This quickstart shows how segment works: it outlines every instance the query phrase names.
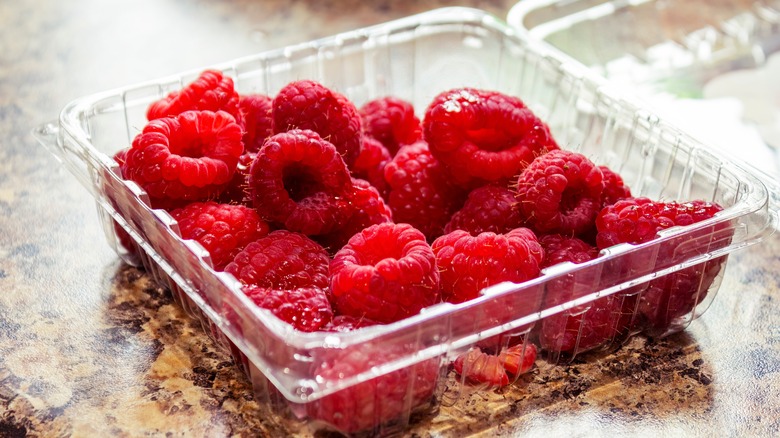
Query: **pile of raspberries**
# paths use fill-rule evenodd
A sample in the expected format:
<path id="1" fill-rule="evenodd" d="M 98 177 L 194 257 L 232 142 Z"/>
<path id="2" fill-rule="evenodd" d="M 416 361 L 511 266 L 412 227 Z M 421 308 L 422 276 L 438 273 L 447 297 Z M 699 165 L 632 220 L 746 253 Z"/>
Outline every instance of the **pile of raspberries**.
<path id="1" fill-rule="evenodd" d="M 214 269 L 232 274 L 242 283 L 245 295 L 299 331 L 343 331 L 398 321 L 440 302 L 460 303 L 476 298 L 484 287 L 507 281 L 519 283 L 538 277 L 543 269 L 562 262 L 582 263 L 599 257 L 599 250 L 621 243 L 639 244 L 655 238 L 660 229 L 691 224 L 712 217 L 722 207 L 706 201 L 662 202 L 633 196 L 620 175 L 578 153 L 560 149 L 549 129 L 519 98 L 494 91 L 470 88 L 451 89 L 436 95 L 419 120 L 411 103 L 395 97 L 380 97 L 357 107 L 344 96 L 312 80 L 291 81 L 274 96 L 237 93 L 232 78 L 208 69 L 190 84 L 152 104 L 147 111 L 148 123 L 128 148 L 115 154 L 124 178 L 134 181 L 149 194 L 154 208 L 166 209 L 178 222 L 182 238 L 196 240 L 209 252 Z M 638 329 L 662 330 L 695 307 L 720 270 L 720 262 L 689 268 L 669 276 L 633 298 L 618 294 L 602 298 L 583 308 L 555 315 L 542 321 L 538 342 L 542 350 L 567 353 L 595 348 L 625 332 Z M 502 386 L 534 365 L 536 345 L 527 342 L 502 348 L 477 347 L 455 360 L 454 369 L 468 380 Z M 313 406 L 312 415 L 347 431 L 371 426 L 372 422 L 358 415 L 338 416 L 348 406 L 374 406 L 359 386 L 347 395 L 338 393 Z M 372 355 L 339 358 L 340 367 L 367 367 Z M 338 372 L 332 363 L 319 370 L 324 376 Z"/>

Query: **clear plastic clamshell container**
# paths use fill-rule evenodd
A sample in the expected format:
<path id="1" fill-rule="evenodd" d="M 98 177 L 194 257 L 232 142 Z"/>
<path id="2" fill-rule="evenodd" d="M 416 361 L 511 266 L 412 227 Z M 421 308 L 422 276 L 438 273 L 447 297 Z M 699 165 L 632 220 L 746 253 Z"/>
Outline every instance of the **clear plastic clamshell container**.
<path id="1" fill-rule="evenodd" d="M 129 145 L 145 124 L 145 112 L 149 104 L 192 81 L 201 69 L 76 99 L 64 108 L 58 122 L 41 127 L 36 134 L 95 197 L 109 243 L 130 263 L 140 263 L 155 280 L 169 288 L 182 307 L 231 353 L 250 378 L 258 401 L 268 403 L 280 417 L 312 430 L 323 428 L 349 433 L 390 434 L 405 430 L 415 411 L 433 412 L 441 403 L 452 403 L 462 391 L 476 388 L 452 371 L 452 360 L 476 344 L 521 342 L 526 347 L 565 333 L 575 341 L 565 352 L 552 346 L 541 356 L 556 363 L 588 350 L 615 348 L 641 330 L 658 337 L 684 328 L 707 308 L 717 293 L 728 253 L 762 240 L 772 232 L 778 213 L 765 184 L 741 163 L 724 157 L 677 129 L 639 103 L 624 97 L 591 71 L 520 35 L 503 21 L 476 9 L 446 8 L 212 66 L 232 76 L 239 92 L 272 94 L 291 81 L 304 78 L 316 80 L 348 96 L 356 105 L 390 94 L 412 102 L 420 115 L 436 93 L 463 86 L 498 90 L 521 98 L 549 125 L 558 143 L 620 173 L 635 195 L 668 201 L 700 199 L 716 202 L 725 208 L 715 217 L 688 227 L 667 229 L 659 238 L 641 245 L 624 244 L 604 250 L 597 259 L 577 265 L 567 263 L 547 268 L 539 278 L 520 284 L 503 283 L 485 289 L 479 298 L 460 304 L 439 303 L 397 323 L 362 328 L 349 333 L 299 333 L 264 309 L 254 306 L 231 275 L 213 270 L 208 253 L 198 244 L 181 238 L 176 221 L 164 210 L 152 209 L 147 194 L 134 183 L 123 180 L 113 154 Z M 623 328 L 594 344 L 577 324 L 544 324 L 554 318 L 579 316 L 600 300 L 614 300 L 621 304 L 609 322 Z M 691 304 L 685 312 L 659 315 L 664 324 L 652 326 L 641 306 L 642 299 L 663 292 L 665 283 L 689 283 Z M 350 360 L 358 364 L 330 378 L 319 371 Z M 359 366 L 359 358 L 372 357 L 371 366 Z M 129 243 L 141 256 L 135 257 L 123 247 Z M 661 306 L 655 313 L 661 314 L 673 306 Z"/>
<path id="2" fill-rule="evenodd" d="M 745 160 L 775 181 L 780 179 L 780 82 L 775 78 L 780 77 L 780 0 L 567 0 L 524 0 L 516 4 L 508 15 L 508 23 L 523 35 L 542 41 L 568 59 L 581 63 L 609 80 L 612 85 L 622 87 L 643 98 L 668 120 L 672 120 L 688 132 L 722 151 Z"/>

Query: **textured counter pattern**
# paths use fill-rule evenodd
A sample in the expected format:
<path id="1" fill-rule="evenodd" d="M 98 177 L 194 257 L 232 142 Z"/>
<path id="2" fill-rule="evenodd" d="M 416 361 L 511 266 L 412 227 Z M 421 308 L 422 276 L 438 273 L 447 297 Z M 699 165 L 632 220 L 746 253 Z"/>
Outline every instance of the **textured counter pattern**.
<path id="1" fill-rule="evenodd" d="M 34 126 L 52 119 L 67 102 L 82 95 L 431 9 L 449 2 L 271 2 L 99 1 L 65 2 L 42 1 L 0 3 L 0 436 L 281 436 L 300 432 L 294 424 L 270 415 L 265 406 L 255 401 L 248 380 L 190 319 L 143 272 L 121 264 L 106 244 L 89 193 L 28 134 Z M 409 433 L 420 436 L 641 434 L 772 435 L 780 431 L 780 296 L 777 271 L 780 237 L 732 256 L 719 296 L 710 310 L 685 333 L 646 345 L 641 338 L 614 355 L 594 356 L 560 368 L 543 364 L 513 386 L 499 393 L 463 393 L 454 404 L 445 402 L 437 414 L 417 418 Z M 503 15 L 512 1 L 476 2 L 463 2 Z"/>

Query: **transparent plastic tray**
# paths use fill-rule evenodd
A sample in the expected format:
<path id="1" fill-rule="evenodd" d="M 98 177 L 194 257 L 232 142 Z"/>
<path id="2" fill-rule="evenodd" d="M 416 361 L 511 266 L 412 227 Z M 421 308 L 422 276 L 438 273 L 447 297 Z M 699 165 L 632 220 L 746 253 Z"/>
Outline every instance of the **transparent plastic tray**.
<path id="1" fill-rule="evenodd" d="M 520 284 L 503 283 L 485 289 L 481 297 L 463 304 L 438 304 L 413 317 L 392 324 L 368 327 L 347 333 L 300 333 L 247 300 L 233 276 L 213 270 L 208 254 L 197 242 L 181 239 L 176 222 L 163 210 L 151 209 L 148 197 L 136 184 L 123 180 L 111 155 L 128 145 L 145 124 L 145 109 L 152 102 L 192 81 L 202 69 L 80 98 L 65 106 L 58 121 L 38 128 L 38 137 L 95 197 L 109 243 L 129 263 L 139 263 L 160 283 L 169 288 L 179 304 L 228 350 L 251 379 L 257 400 L 271 405 L 280 418 L 291 419 L 306 429 L 334 428 L 333 424 L 317 420 L 317 407 L 352 389 L 361 388 L 361 413 L 371 421 L 336 425 L 346 432 L 388 434 L 404 430 L 415 411 L 433 411 L 442 403 L 451 403 L 464 388 L 473 388 L 450 369 L 451 360 L 477 343 L 503 332 L 524 336 L 525 345 L 535 342 L 541 321 L 558 312 L 587 309 L 592 301 L 612 295 L 625 299 L 637 299 L 649 286 L 687 269 L 723 262 L 730 252 L 760 241 L 772 232 L 778 215 L 764 183 L 738 162 L 722 157 L 633 101 L 624 98 L 591 72 L 520 36 L 504 22 L 476 9 L 446 8 L 213 66 L 234 78 L 238 92 L 274 94 L 292 80 L 311 78 L 344 93 L 358 105 L 372 98 L 391 94 L 412 102 L 420 114 L 436 94 L 450 88 L 464 86 L 493 89 L 521 97 L 548 124 L 559 143 L 621 173 L 635 195 L 667 200 L 703 199 L 720 203 L 725 209 L 711 219 L 689 227 L 669 229 L 650 243 L 607 248 L 597 259 L 579 265 L 565 264 L 548 268 L 539 278 Z M 369 368 L 344 372 L 337 378 L 323 379 L 315 369 L 350 354 L 372 353 L 382 361 Z M 698 305 L 690 312 L 674 319 L 661 335 L 680 330 L 703 312 L 715 297 L 724 269 L 715 281 L 697 296 Z M 406 385 L 406 392 L 389 396 L 373 378 L 390 376 Z M 140 261 L 122 248 L 114 224 L 126 231 L 141 254 Z M 625 337 L 610 340 L 599 348 L 613 348 L 625 341 Z M 565 360 L 553 355 L 548 360 Z"/>
<path id="2" fill-rule="evenodd" d="M 508 15 L 508 23 L 524 35 L 542 41 L 559 51 L 563 57 L 581 63 L 609 80 L 615 86 L 620 86 L 648 101 L 666 119 L 673 120 L 690 133 L 725 152 L 747 161 L 776 182 L 780 179 L 780 84 L 776 79 L 780 74 L 780 0 L 572 0 L 564 1 L 542 0 L 524 0 L 516 4 Z"/>

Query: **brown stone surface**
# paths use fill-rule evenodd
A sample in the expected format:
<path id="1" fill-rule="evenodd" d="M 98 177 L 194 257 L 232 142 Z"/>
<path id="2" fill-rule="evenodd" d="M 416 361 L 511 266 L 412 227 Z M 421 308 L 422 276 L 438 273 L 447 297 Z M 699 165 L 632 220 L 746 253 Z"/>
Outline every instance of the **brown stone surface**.
<path id="1" fill-rule="evenodd" d="M 0 436 L 278 436 L 307 433 L 295 423 L 274 415 L 267 405 L 256 401 L 248 379 L 179 307 L 141 271 L 122 264 L 106 244 L 90 194 L 45 150 L 30 135 L 31 128 L 53 119 L 69 100 L 91 93 L 456 3 L 444 1 L 321 2 L 287 1 L 64 1 L 0 2 Z M 499 393 L 465 389 L 455 402 L 443 403 L 437 413 L 415 418 L 408 433 L 420 436 L 554 436 L 635 435 L 770 436 L 780 434 L 780 236 L 731 256 L 718 297 L 706 314 L 683 333 L 653 342 L 638 337 L 617 353 L 585 356 L 566 366 L 552 366 L 540 361 L 533 372 Z M 459 1 L 503 16 L 513 1 Z"/>

